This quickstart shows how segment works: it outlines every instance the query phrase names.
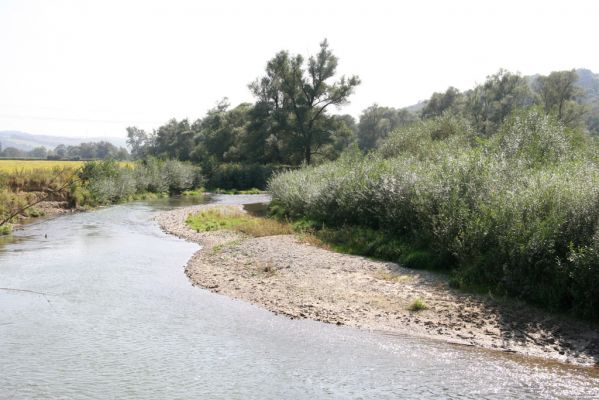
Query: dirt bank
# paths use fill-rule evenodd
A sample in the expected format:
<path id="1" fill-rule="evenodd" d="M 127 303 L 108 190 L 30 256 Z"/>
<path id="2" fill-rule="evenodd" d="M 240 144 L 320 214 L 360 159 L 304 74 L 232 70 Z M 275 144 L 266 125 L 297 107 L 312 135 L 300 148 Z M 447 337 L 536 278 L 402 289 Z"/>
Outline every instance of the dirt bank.
<path id="1" fill-rule="evenodd" d="M 156 218 L 165 231 L 204 246 L 188 262 L 186 272 L 193 283 L 213 291 L 261 305 L 269 310 L 296 318 L 308 318 L 325 322 L 438 339 L 455 343 L 551 359 L 580 365 L 597 366 L 599 361 L 599 330 L 589 324 L 553 315 L 513 301 L 498 301 L 488 297 L 461 293 L 450 288 L 445 277 L 423 271 L 410 270 L 393 263 L 374 261 L 363 257 L 340 254 L 302 243 L 299 238 L 291 235 L 250 238 L 234 232 L 222 231 L 196 233 L 184 224 L 189 213 L 210 207 L 224 207 L 216 205 L 203 205 L 165 212 Z M 428 308 L 417 312 L 408 310 L 416 298 L 422 299 Z M 243 210 L 242 206 L 226 206 L 235 210 Z"/>

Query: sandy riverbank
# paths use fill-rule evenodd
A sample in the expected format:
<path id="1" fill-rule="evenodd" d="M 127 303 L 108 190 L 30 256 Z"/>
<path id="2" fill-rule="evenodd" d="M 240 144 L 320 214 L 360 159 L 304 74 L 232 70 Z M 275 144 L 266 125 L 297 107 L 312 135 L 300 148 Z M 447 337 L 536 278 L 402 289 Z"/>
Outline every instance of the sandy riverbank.
<path id="1" fill-rule="evenodd" d="M 234 232 L 222 231 L 196 233 L 184 224 L 189 213 L 208 207 L 225 207 L 217 205 L 202 205 L 165 212 L 157 217 L 159 224 L 167 232 L 203 246 L 189 261 L 186 267 L 186 273 L 194 284 L 222 294 L 260 305 L 271 311 L 295 318 L 308 318 L 324 322 L 431 338 L 467 345 L 597 367 L 599 360 L 599 330 L 589 324 L 550 314 L 519 303 L 494 300 L 484 296 L 464 294 L 450 288 L 445 277 L 424 271 L 409 270 L 394 263 L 375 261 L 363 257 L 340 254 L 302 243 L 299 238 L 291 235 L 250 238 Z M 423 299 L 429 308 L 418 312 L 409 311 L 408 307 L 415 298 Z M 225 206 L 237 210 L 243 210 L 242 206 Z"/>

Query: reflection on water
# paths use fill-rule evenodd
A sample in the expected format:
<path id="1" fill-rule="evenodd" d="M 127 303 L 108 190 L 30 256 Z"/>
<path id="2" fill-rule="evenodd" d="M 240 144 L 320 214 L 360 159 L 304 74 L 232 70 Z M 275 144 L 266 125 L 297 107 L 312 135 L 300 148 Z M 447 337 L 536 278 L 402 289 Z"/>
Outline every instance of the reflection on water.
<path id="1" fill-rule="evenodd" d="M 402 336 L 381 334 L 276 316 L 252 305 L 190 286 L 182 268 L 198 246 L 164 234 L 152 219 L 157 210 L 181 205 L 188 200 L 164 200 L 126 204 L 93 212 L 70 215 L 28 227 L 15 233 L 14 240 L 4 245 L 0 254 L 0 287 L 28 291 L 0 290 L 0 398 L 28 399 L 35 398 L 201 398 L 234 399 L 324 398 L 423 399 L 452 398 L 490 399 L 519 398 L 598 398 L 599 376 L 591 370 L 530 361 L 521 358 Z M 268 200 L 263 196 L 219 196 L 211 200 L 227 204 L 239 201 L 258 203 Z"/>

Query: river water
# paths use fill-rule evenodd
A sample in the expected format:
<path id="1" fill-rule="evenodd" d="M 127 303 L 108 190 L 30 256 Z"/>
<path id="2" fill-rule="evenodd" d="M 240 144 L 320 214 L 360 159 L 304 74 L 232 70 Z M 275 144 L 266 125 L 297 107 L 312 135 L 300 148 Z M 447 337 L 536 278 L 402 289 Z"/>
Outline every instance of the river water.
<path id="1" fill-rule="evenodd" d="M 164 201 L 147 203 L 132 203 L 80 214 L 74 214 L 27 226 L 0 245 L 0 338 L 0 399 L 313 399 L 318 398 L 351 399 L 428 399 L 451 398 L 488 399 L 521 398 L 599 398 L 599 375 L 593 370 L 535 361 L 508 355 L 402 336 L 393 336 L 273 315 L 263 309 L 191 286 L 182 268 L 198 246 L 163 233 L 152 219 L 158 211 L 178 205 Z M 213 201 L 228 203 L 264 201 L 260 196 L 217 196 Z"/>

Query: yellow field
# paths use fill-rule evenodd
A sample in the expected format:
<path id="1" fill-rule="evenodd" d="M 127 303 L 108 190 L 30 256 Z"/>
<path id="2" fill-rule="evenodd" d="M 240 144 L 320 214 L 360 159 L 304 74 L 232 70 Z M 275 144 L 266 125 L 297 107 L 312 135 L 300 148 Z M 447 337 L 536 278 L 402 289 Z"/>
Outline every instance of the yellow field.
<path id="1" fill-rule="evenodd" d="M 56 167 L 61 168 L 67 167 L 75 169 L 83 165 L 86 161 L 76 161 L 54 160 L 0 160 L 0 172 L 10 173 L 23 171 L 28 172 L 34 170 L 50 170 Z M 129 162 L 119 162 L 119 166 L 130 166 L 133 164 Z"/>

